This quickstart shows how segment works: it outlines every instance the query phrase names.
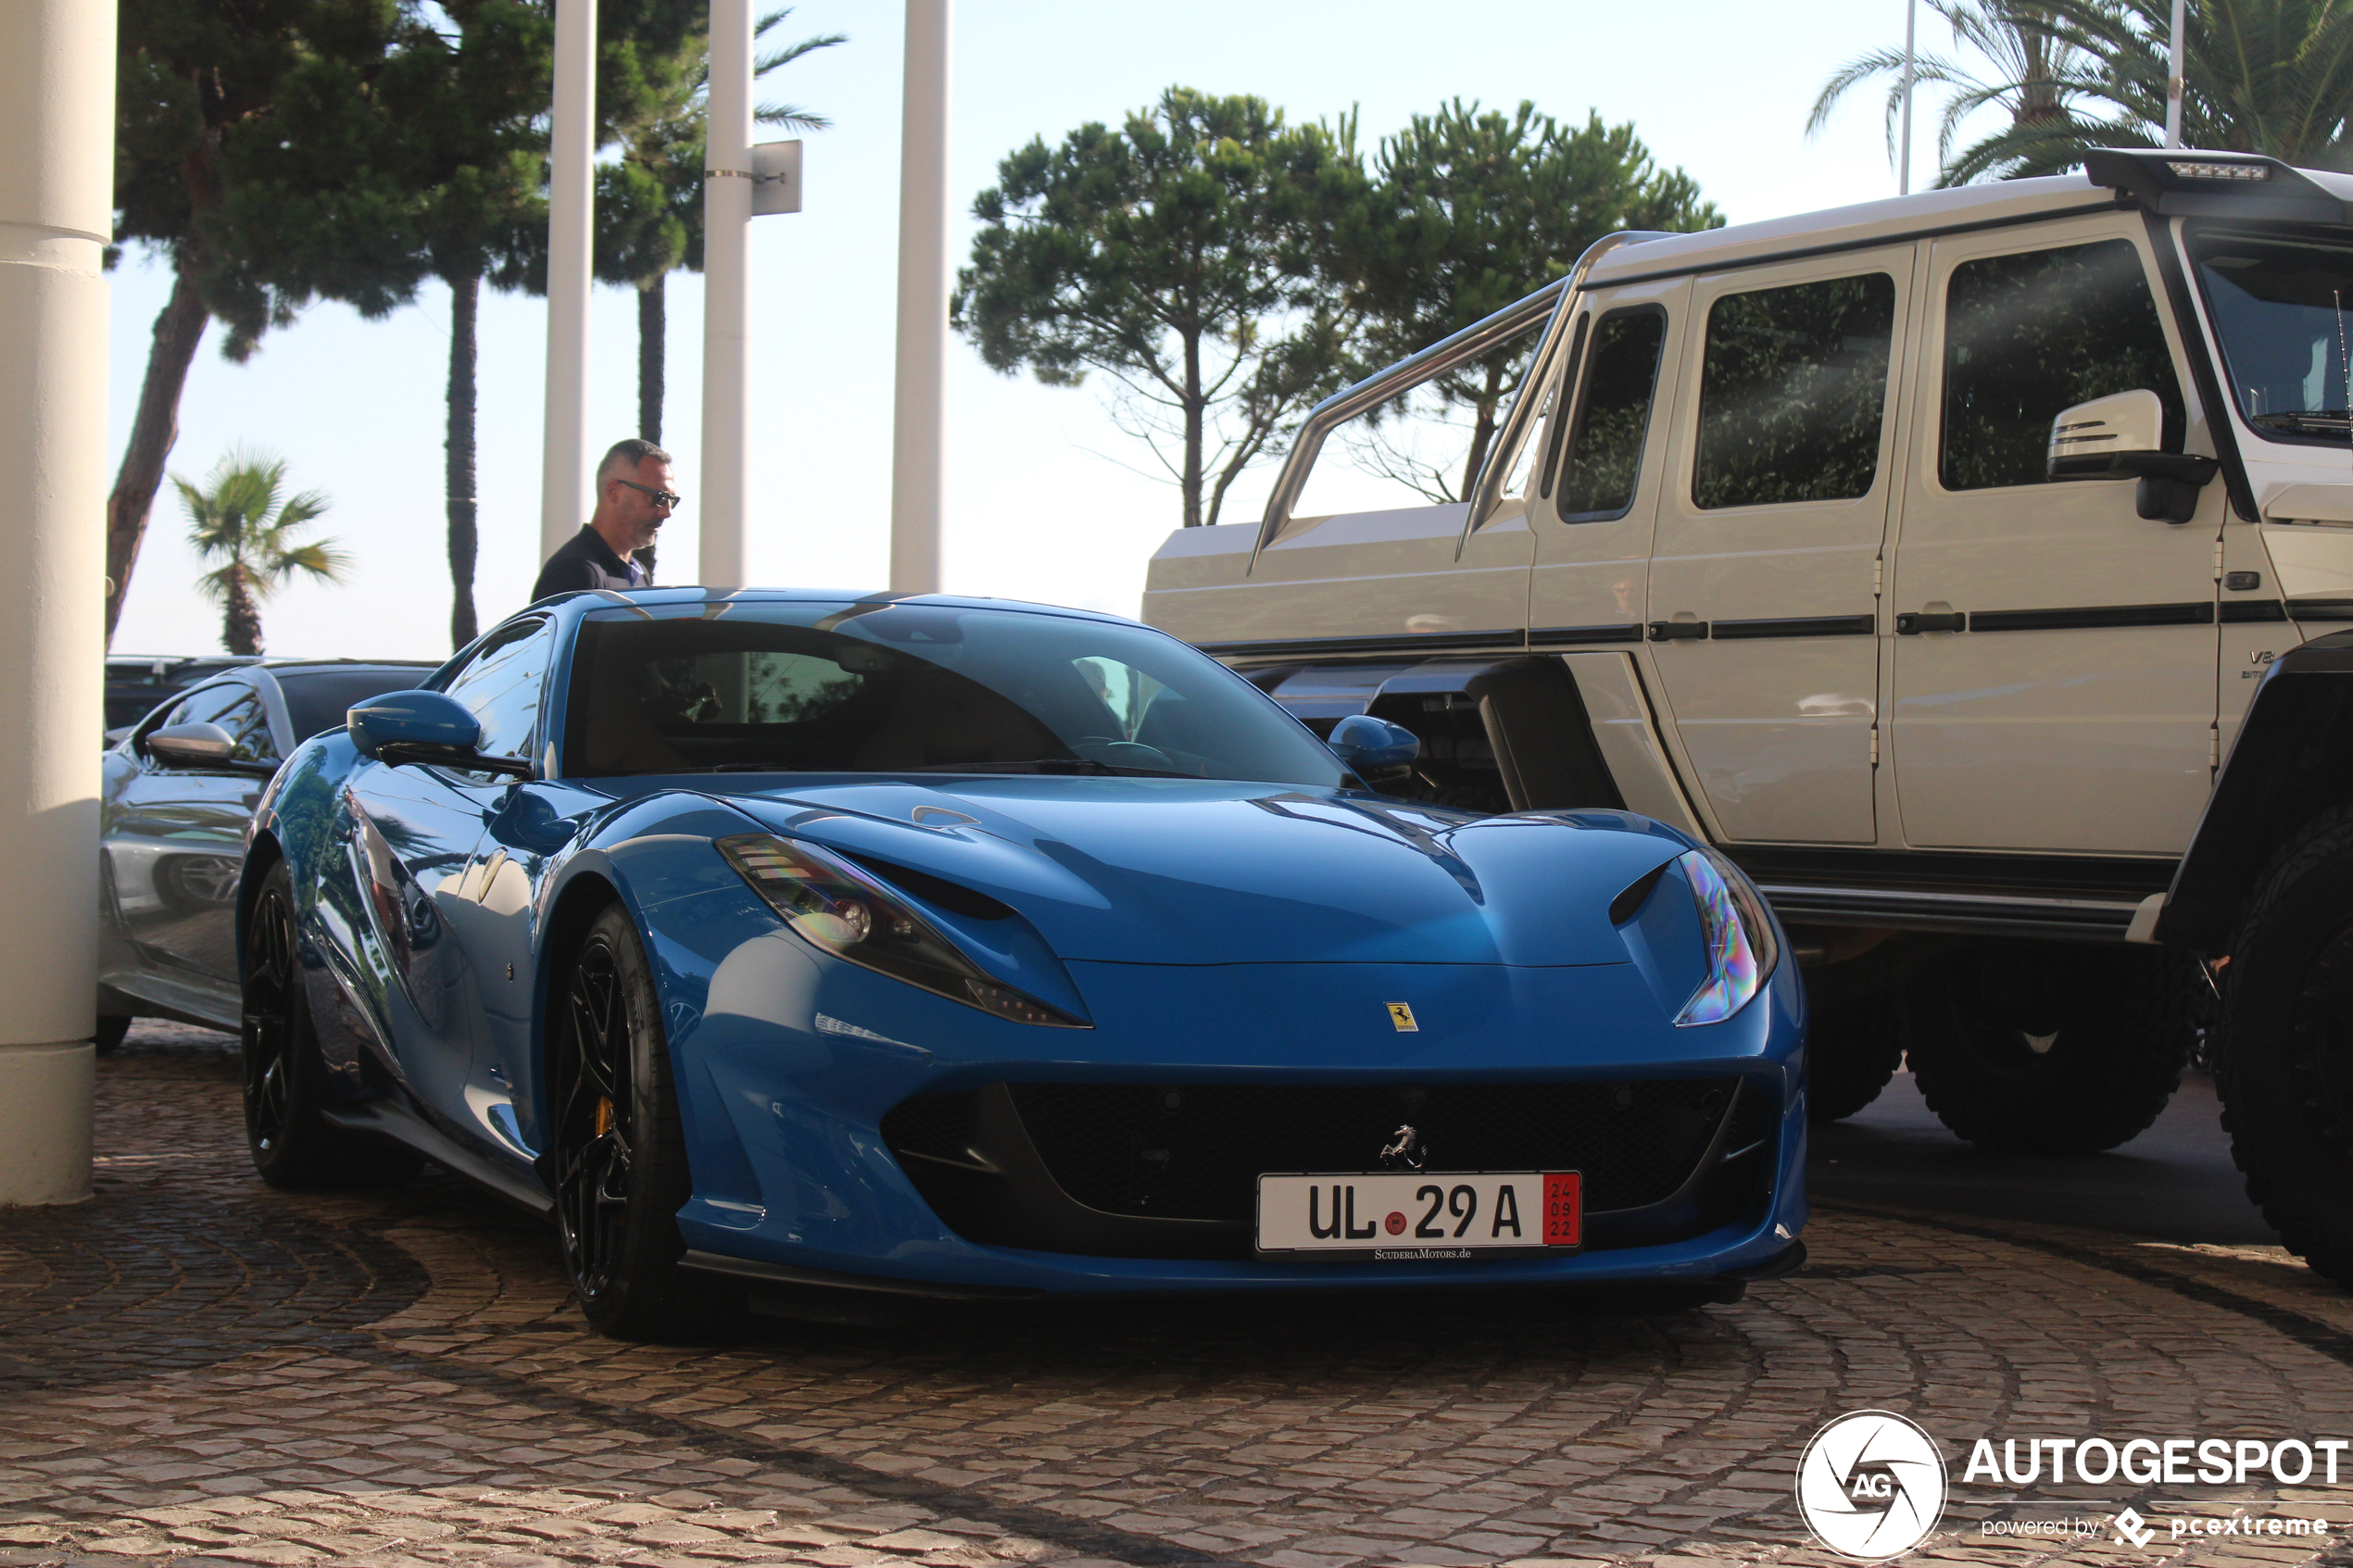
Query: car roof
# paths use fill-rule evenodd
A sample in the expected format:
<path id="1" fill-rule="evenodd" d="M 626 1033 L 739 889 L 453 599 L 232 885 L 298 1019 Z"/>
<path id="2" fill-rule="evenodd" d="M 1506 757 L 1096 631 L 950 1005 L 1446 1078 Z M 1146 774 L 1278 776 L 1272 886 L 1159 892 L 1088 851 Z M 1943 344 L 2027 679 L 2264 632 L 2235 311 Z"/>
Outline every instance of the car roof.
<path id="1" fill-rule="evenodd" d="M 696 585 L 677 585 L 623 590 L 581 590 L 539 600 L 530 609 L 561 608 L 579 614 L 600 608 L 733 603 L 887 603 L 1032 613 L 1127 624 L 1142 624 L 1130 619 L 1107 612 L 1014 599 L 948 595 L 896 595 L 881 590 L 830 590 L 786 587 L 729 588 Z"/>
<path id="2" fill-rule="evenodd" d="M 1700 271 L 1907 240 L 1936 232 L 2003 225 L 2038 218 L 2100 209 L 2135 210 L 2138 204 L 2120 192 L 2077 172 L 2059 176 L 2016 179 L 1950 187 L 1623 245 L 1597 258 L 1589 275 L 1589 286 L 1598 288 L 1655 275 Z M 2322 170 L 2300 169 L 2294 171 L 2342 200 L 2353 200 L 2353 178 Z"/>

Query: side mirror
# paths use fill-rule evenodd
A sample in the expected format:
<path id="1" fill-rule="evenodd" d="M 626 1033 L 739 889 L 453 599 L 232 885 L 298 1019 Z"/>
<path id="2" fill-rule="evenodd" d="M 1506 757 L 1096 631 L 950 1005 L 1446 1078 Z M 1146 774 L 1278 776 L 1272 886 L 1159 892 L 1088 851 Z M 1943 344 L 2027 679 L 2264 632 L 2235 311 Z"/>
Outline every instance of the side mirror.
<path id="1" fill-rule="evenodd" d="M 415 690 L 386 693 L 347 709 L 346 727 L 357 751 L 388 764 L 426 763 L 475 771 L 490 771 L 520 778 L 532 777 L 531 764 L 520 759 L 484 757 L 477 750 L 481 737 L 481 723 L 461 704 L 441 693 Z"/>
<path id="2" fill-rule="evenodd" d="M 2045 470 L 2052 481 L 2121 478 L 2137 478 L 2136 512 L 2144 520 L 2188 522 L 2196 510 L 2198 490 L 2210 481 L 2220 466 L 2213 458 L 2162 450 L 2163 406 L 2157 393 L 2144 388 L 2088 401 L 2062 411 L 2052 422 Z"/>
<path id="3" fill-rule="evenodd" d="M 260 765 L 234 761 L 235 740 L 221 727 L 208 722 L 191 722 L 159 728 L 145 735 L 142 748 L 147 757 L 165 768 L 248 771 L 258 770 Z"/>
<path id="4" fill-rule="evenodd" d="M 1417 736 L 1401 726 L 1363 713 L 1342 719 L 1334 728 L 1326 744 L 1340 761 L 1364 777 L 1409 768 L 1420 754 L 1421 744 Z"/>

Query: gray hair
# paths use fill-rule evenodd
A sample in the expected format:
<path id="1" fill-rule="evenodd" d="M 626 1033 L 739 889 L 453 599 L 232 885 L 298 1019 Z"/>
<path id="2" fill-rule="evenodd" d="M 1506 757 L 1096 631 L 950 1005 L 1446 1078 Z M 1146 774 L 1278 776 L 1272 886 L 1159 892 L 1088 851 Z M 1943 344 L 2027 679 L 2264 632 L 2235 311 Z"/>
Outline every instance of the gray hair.
<path id="1" fill-rule="evenodd" d="M 672 455 L 654 443 L 641 438 L 628 438 L 614 444 L 603 456 L 596 471 L 596 486 L 600 493 L 605 483 L 613 476 L 634 474 L 644 460 L 650 458 L 668 463 L 673 460 Z"/>

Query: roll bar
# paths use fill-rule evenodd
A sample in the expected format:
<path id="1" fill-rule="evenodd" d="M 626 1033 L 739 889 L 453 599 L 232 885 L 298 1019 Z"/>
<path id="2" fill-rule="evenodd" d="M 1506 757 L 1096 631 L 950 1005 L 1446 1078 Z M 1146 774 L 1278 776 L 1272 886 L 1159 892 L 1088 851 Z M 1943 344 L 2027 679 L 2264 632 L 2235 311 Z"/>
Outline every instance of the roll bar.
<path id="1" fill-rule="evenodd" d="M 1478 476 L 1456 554 L 1458 559 L 1470 533 L 1491 514 L 1541 395 L 1542 380 L 1551 373 L 1564 327 L 1573 311 L 1575 297 L 1595 260 L 1619 245 L 1664 237 L 1663 232 L 1626 231 L 1607 235 L 1588 247 L 1569 273 L 1494 313 L 1344 389 L 1315 406 L 1302 424 L 1270 495 L 1245 574 L 1252 573 L 1260 555 L 1288 524 L 1327 436 L 1334 428 L 1517 336 L 1541 319 L 1549 319 L 1530 372 Z"/>

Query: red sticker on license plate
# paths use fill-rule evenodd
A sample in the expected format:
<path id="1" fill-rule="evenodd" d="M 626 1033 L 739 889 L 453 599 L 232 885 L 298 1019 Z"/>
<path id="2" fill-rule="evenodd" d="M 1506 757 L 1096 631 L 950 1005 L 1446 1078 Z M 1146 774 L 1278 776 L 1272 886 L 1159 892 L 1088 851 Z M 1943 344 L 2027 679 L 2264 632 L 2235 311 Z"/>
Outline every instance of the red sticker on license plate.
<path id="1" fill-rule="evenodd" d="M 1581 1246 L 1581 1176 L 1577 1173 L 1544 1174 L 1543 1240 L 1547 1246 Z"/>

